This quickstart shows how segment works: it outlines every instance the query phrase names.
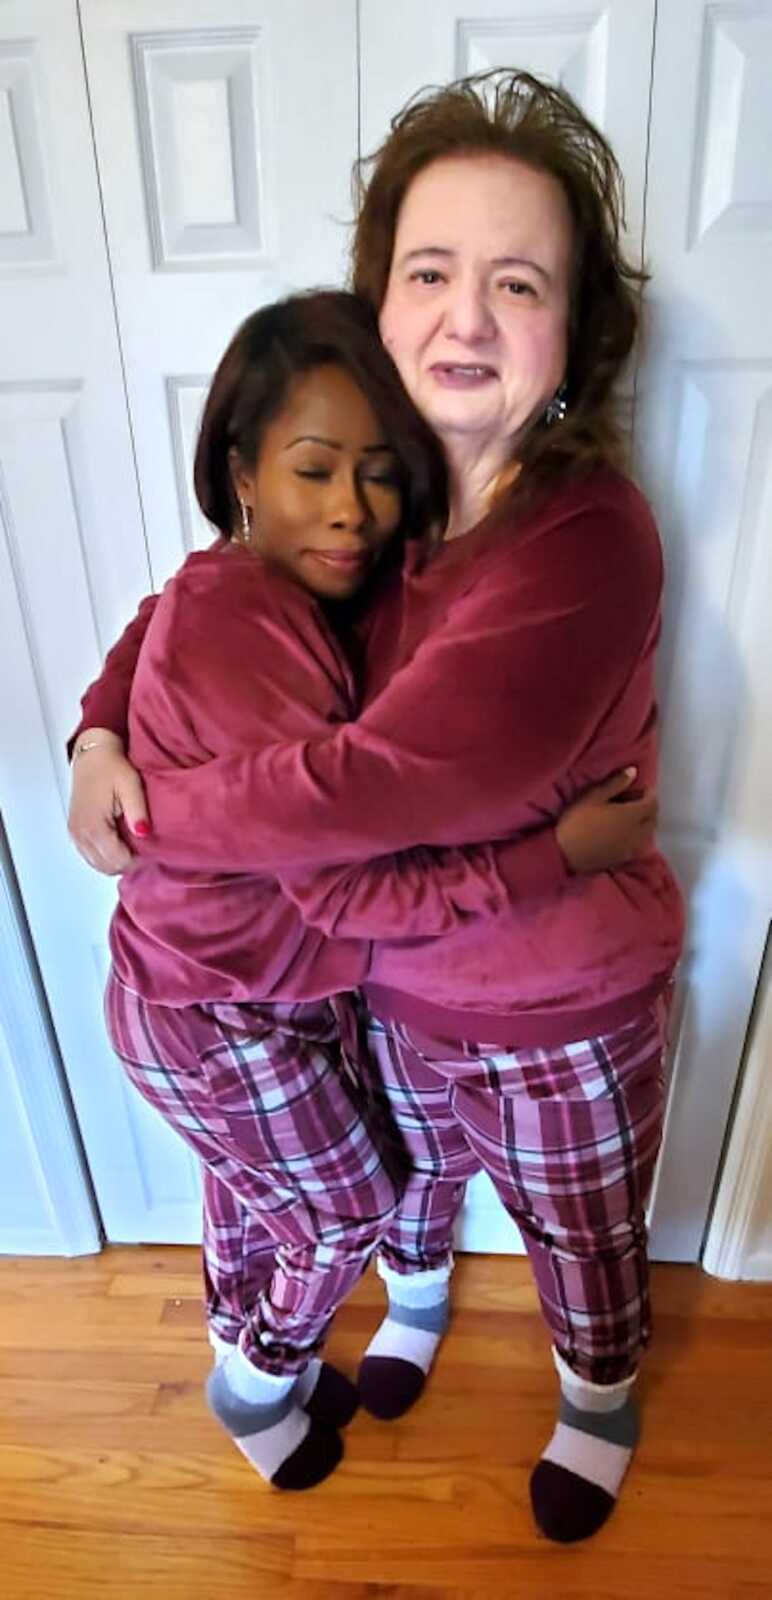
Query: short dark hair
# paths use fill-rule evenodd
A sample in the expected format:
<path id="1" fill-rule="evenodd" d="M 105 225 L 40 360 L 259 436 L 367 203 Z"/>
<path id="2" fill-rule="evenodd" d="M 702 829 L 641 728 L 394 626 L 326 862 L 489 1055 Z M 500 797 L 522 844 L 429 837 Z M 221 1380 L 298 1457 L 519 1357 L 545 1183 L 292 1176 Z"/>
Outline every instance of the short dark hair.
<path id="1" fill-rule="evenodd" d="M 227 538 L 235 528 L 238 509 L 231 478 L 228 453 L 235 449 L 246 467 L 255 466 L 264 428 L 281 410 L 293 377 L 331 363 L 346 370 L 367 398 L 398 461 L 403 512 L 398 532 L 406 536 L 419 536 L 435 524 L 443 526 L 447 519 L 448 492 L 446 464 L 442 446 L 405 391 L 395 366 L 380 340 L 375 313 L 365 301 L 350 292 L 328 290 L 298 294 L 256 311 L 239 327 L 216 370 L 203 411 L 194 462 L 194 487 L 203 514 Z"/>
<path id="2" fill-rule="evenodd" d="M 522 468 L 515 490 L 573 467 L 620 459 L 622 435 L 614 384 L 634 343 L 638 324 L 640 291 L 648 275 L 625 258 L 621 236 L 624 220 L 624 191 L 621 170 L 607 141 L 565 90 L 545 83 L 525 72 L 496 68 L 441 87 L 421 90 L 392 121 L 390 133 L 378 150 L 355 167 L 357 218 L 352 249 L 352 286 L 379 312 L 386 292 L 400 207 L 411 184 L 421 171 L 440 158 L 496 154 L 512 159 L 555 178 L 567 196 L 575 238 L 571 291 L 566 382 L 568 409 L 564 422 L 551 428 L 539 419 L 517 449 Z"/>

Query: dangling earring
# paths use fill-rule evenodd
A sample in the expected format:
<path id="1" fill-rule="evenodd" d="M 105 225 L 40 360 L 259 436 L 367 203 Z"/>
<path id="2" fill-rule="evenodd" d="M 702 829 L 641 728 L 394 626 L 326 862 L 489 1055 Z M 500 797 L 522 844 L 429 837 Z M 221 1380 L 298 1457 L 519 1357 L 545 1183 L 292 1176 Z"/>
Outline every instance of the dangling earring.
<path id="1" fill-rule="evenodd" d="M 251 532 L 251 525 L 250 512 L 244 501 L 239 497 L 238 501 L 241 515 L 241 531 L 238 537 L 242 543 L 247 544 L 250 542 Z"/>
<path id="2" fill-rule="evenodd" d="M 552 426 L 557 423 L 564 421 L 567 413 L 567 392 L 565 383 L 562 383 L 545 409 L 544 419 L 547 426 Z"/>

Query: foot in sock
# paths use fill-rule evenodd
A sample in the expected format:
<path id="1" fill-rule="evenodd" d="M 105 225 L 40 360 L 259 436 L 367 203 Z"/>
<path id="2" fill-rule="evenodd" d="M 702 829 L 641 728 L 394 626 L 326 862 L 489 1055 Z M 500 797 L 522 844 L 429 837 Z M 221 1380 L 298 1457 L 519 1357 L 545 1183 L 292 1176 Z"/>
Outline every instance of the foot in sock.
<path id="1" fill-rule="evenodd" d="M 327 1427 L 339 1428 L 347 1426 L 351 1422 L 359 1407 L 360 1398 L 356 1386 L 342 1373 L 328 1362 L 313 1359 L 298 1379 L 295 1393 L 297 1402 L 313 1421 Z"/>
<path id="2" fill-rule="evenodd" d="M 358 1381 L 360 1398 L 369 1412 L 380 1419 L 391 1420 L 403 1415 L 419 1399 L 449 1320 L 448 1282 L 452 1263 L 426 1272 L 398 1274 L 379 1260 L 376 1269 L 387 1285 L 389 1303 L 387 1315 L 366 1350 L 359 1369 Z"/>
<path id="3" fill-rule="evenodd" d="M 217 1364 L 207 1380 L 206 1391 L 210 1407 L 250 1463 L 263 1478 L 277 1488 L 297 1490 L 310 1488 L 327 1478 L 339 1463 L 343 1453 L 342 1441 L 336 1431 L 313 1420 L 298 1402 L 296 1394 L 298 1381 L 294 1375 L 278 1377 L 255 1368 L 237 1346 L 232 1354 Z"/>
<path id="4" fill-rule="evenodd" d="M 314 1357 L 297 1379 L 294 1397 L 298 1405 L 317 1423 L 334 1428 L 342 1428 L 350 1423 L 359 1407 L 359 1395 L 356 1386 L 343 1374 L 330 1364 Z M 214 1349 L 216 1366 L 231 1356 L 236 1348 L 235 1343 L 229 1343 L 210 1331 L 210 1343 Z"/>
<path id="5" fill-rule="evenodd" d="M 556 1429 L 531 1478 L 530 1490 L 534 1517 L 541 1531 L 553 1541 L 568 1543 L 591 1537 L 606 1521 L 613 1510 L 638 1438 L 638 1420 L 631 1394 L 633 1378 L 608 1386 L 589 1383 L 574 1373 L 556 1351 L 552 1351 L 561 1381 L 560 1411 Z"/>

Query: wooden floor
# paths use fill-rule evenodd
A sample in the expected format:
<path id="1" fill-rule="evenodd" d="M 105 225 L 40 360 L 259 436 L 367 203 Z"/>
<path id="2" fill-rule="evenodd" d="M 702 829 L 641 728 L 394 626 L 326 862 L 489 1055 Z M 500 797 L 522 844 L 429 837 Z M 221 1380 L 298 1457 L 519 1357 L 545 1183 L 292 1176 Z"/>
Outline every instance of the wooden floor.
<path id="1" fill-rule="evenodd" d="M 534 1533 L 527 1503 L 527 1473 L 552 1425 L 554 1392 L 547 1342 L 524 1261 L 510 1258 L 461 1257 L 456 1278 L 456 1317 L 427 1396 L 401 1423 L 381 1424 L 361 1413 L 347 1432 L 346 1460 L 330 1481 L 306 1495 L 283 1495 L 262 1486 L 205 1410 L 200 1388 L 209 1361 L 199 1306 L 197 1253 L 185 1248 L 110 1248 L 100 1257 L 72 1261 L 0 1261 L 0 1594 L 4 1600 L 156 1600 L 377 1600 L 733 1600 L 772 1593 L 772 1285 L 723 1285 L 692 1268 L 659 1267 L 654 1272 L 658 1331 L 641 1384 L 646 1431 L 619 1510 L 603 1532 L 586 1547 L 555 1548 Z M 379 1317 L 380 1286 L 370 1277 L 341 1313 L 329 1344 L 331 1357 L 349 1372 Z"/>

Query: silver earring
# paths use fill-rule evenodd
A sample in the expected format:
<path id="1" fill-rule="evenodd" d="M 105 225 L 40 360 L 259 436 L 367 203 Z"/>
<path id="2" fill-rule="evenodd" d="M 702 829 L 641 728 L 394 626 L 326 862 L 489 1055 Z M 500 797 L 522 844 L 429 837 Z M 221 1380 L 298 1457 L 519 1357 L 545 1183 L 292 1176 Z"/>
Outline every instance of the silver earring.
<path id="1" fill-rule="evenodd" d="M 239 498 L 239 504 L 241 515 L 241 540 L 245 543 L 249 542 L 251 531 L 251 525 L 249 509 L 243 501 Z"/>
<path id="2" fill-rule="evenodd" d="M 567 409 L 567 393 L 565 384 L 561 384 L 552 399 L 547 406 L 543 417 L 548 427 L 565 420 Z"/>

